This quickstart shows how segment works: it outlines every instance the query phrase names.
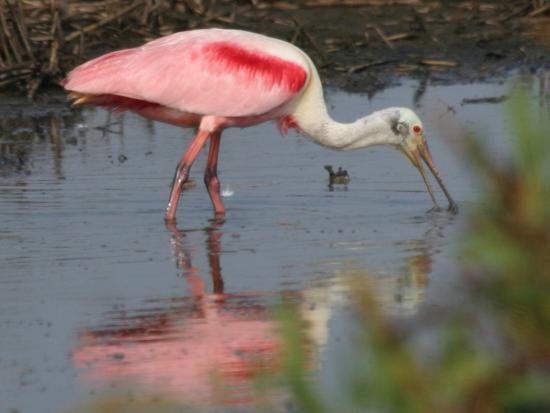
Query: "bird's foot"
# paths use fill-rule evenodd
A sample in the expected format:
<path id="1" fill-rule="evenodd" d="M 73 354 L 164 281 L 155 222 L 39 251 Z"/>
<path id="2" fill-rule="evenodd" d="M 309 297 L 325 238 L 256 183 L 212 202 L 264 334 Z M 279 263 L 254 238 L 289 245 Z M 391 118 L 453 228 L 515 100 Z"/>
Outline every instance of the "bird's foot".
<path id="1" fill-rule="evenodd" d="M 209 218 L 209 222 L 213 224 L 215 226 L 220 226 L 224 224 L 225 222 L 225 212 L 215 212 L 214 217 L 210 219 Z"/>
<path id="2" fill-rule="evenodd" d="M 457 203 L 453 202 L 451 202 L 448 207 L 447 210 L 448 211 L 452 214 L 454 215 L 458 214 L 459 210 Z"/>
<path id="3" fill-rule="evenodd" d="M 172 215 L 168 213 L 166 213 L 164 217 L 164 221 L 166 225 L 173 224 L 177 223 L 176 222 L 176 218 L 175 215 Z"/>
<path id="4" fill-rule="evenodd" d="M 443 210 L 438 204 L 427 211 L 428 214 L 432 214 L 442 212 L 440 211 L 444 211 Z"/>

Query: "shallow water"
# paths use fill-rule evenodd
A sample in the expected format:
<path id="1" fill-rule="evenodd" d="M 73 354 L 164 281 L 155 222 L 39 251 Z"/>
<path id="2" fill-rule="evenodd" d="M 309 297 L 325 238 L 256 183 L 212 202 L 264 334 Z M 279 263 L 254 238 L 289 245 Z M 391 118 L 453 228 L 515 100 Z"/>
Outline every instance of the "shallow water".
<path id="1" fill-rule="evenodd" d="M 272 124 L 226 131 L 222 139 L 220 173 L 227 211 L 225 222 L 213 222 L 210 202 L 202 184 L 203 156 L 191 171 L 198 185 L 183 194 L 176 226 L 164 226 L 163 215 L 174 167 L 192 136 L 191 132 L 144 120 L 132 114 L 111 117 L 103 110 L 72 111 L 63 105 L 31 106 L 11 101 L 0 105 L 0 264 L 0 412 L 54 412 L 113 393 L 154 393 L 205 406 L 246 406 L 255 403 L 254 373 L 260 368 L 276 369 L 279 348 L 272 308 L 287 299 L 296 302 L 309 323 L 307 332 L 316 353 L 314 370 L 329 384 L 337 376 L 333 355 L 338 352 L 338 342 L 349 333 L 349 293 L 346 280 L 351 276 L 369 277 L 376 281 L 378 299 L 393 317 L 411 317 L 420 308 L 435 308 L 453 298 L 455 255 L 462 220 L 477 196 L 475 184 L 458 154 L 463 127 L 481 130 L 497 156 L 506 156 L 506 114 L 502 104 L 460 105 L 463 98 L 506 95 L 509 85 L 497 83 L 428 87 L 415 106 L 425 124 L 433 158 L 462 212 L 458 217 L 444 213 L 426 214 L 431 205 L 418 173 L 396 150 L 378 147 L 346 153 L 325 150 L 292 133 L 282 138 Z M 407 81 L 372 98 L 335 91 L 327 92 L 333 117 L 349 121 L 367 112 L 387 106 L 412 106 L 418 84 Z M 325 164 L 345 167 L 351 176 L 350 185 L 329 191 Z M 441 191 L 435 194 L 445 204 Z"/>

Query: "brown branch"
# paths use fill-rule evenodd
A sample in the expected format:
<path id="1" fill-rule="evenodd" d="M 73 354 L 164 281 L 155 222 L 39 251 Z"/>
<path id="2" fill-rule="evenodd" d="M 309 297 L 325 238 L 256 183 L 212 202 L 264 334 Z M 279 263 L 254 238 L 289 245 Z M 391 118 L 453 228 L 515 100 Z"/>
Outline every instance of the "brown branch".
<path id="1" fill-rule="evenodd" d="M 105 18 L 100 21 L 89 25 L 77 31 L 71 33 L 64 38 L 65 42 L 70 42 L 82 34 L 88 33 L 93 31 L 121 17 L 137 8 L 143 4 L 147 0 L 139 0 L 134 3 L 124 8 L 118 12 L 110 16 Z"/>
<path id="2" fill-rule="evenodd" d="M 5 16 L 5 13 L 2 2 L 0 2 L 0 25 L 3 32 L 2 41 L 3 39 L 3 44 L 6 56 L 9 57 L 8 50 L 8 43 L 13 53 L 14 57 L 17 62 L 22 62 L 23 60 L 18 48 L 17 43 L 12 34 L 8 23 Z"/>
<path id="3" fill-rule="evenodd" d="M 418 5 L 422 2 L 419 0 L 310 0 L 303 3 L 307 7 L 340 7 L 375 6 L 400 5 Z"/>
<path id="4" fill-rule="evenodd" d="M 385 34 L 378 26 L 372 26 L 372 27 L 383 41 L 390 49 L 394 49 L 395 48 L 391 41 Z"/>
<path id="5" fill-rule="evenodd" d="M 24 19 L 22 7 L 20 0 L 17 0 L 17 7 L 16 11 L 14 7 L 8 0 L 7 4 L 19 33 L 22 43 L 30 60 L 34 61 L 35 60 L 33 52 L 28 39 L 28 33 L 26 25 Z"/>
<path id="6" fill-rule="evenodd" d="M 423 59 L 419 62 L 422 65 L 429 66 L 450 67 L 458 67 L 459 63 L 455 61 L 447 60 L 424 59 Z"/>
<path id="7" fill-rule="evenodd" d="M 532 11 L 532 12 L 527 15 L 530 17 L 535 17 L 540 15 L 544 13 L 549 10 L 550 10 L 550 4 L 548 4 Z"/>

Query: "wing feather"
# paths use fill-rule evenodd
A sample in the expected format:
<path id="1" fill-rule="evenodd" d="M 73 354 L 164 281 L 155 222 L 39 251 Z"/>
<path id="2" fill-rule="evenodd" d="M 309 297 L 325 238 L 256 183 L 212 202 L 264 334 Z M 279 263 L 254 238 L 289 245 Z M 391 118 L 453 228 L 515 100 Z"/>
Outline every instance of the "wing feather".
<path id="1" fill-rule="evenodd" d="M 179 33 L 161 38 L 137 48 L 121 50 L 104 55 L 79 66 L 69 73 L 63 84 L 65 89 L 82 94 L 111 94 L 155 103 L 189 113 L 233 117 L 252 116 L 265 113 L 286 103 L 302 90 L 308 78 L 308 66 L 300 51 L 288 43 L 247 32 L 220 30 L 202 30 Z"/>

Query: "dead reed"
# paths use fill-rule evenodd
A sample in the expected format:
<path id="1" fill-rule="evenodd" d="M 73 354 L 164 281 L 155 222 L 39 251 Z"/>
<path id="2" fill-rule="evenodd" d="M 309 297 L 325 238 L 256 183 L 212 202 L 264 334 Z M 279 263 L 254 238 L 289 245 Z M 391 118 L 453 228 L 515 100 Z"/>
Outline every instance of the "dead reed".
<path id="1" fill-rule="evenodd" d="M 0 0 L 0 89 L 15 88 L 24 89 L 29 97 L 33 96 L 41 85 L 57 81 L 71 67 L 84 60 L 83 55 L 89 49 L 107 49 L 118 46 L 117 40 L 122 34 L 133 35 L 140 40 L 151 34 L 150 28 L 158 29 L 162 22 L 162 14 L 180 15 L 201 12 L 197 5 L 189 6 L 194 1 L 176 2 L 165 0 L 101 0 L 81 1 L 59 0 Z"/>
<path id="2" fill-rule="evenodd" d="M 296 9 L 339 7 L 344 8 L 358 7 L 381 8 L 393 5 L 416 8 L 423 13 L 428 9 L 437 9 L 441 6 L 440 2 L 424 2 L 420 0 L 303 0 L 299 1 L 267 0 L 82 0 L 0 0 L 0 91 L 24 91 L 31 99 L 40 87 L 55 84 L 74 66 L 100 52 L 125 47 L 177 31 L 206 26 L 217 25 L 248 29 L 250 22 L 261 20 L 290 27 L 294 34 L 290 33 L 288 40 L 294 42 L 301 38 L 306 48 L 310 47 L 323 67 L 331 64 L 327 55 L 342 45 L 328 44 L 332 39 L 321 39 L 311 33 L 294 15 Z M 550 10 L 550 0 L 517 0 L 502 8 L 504 14 L 487 25 L 502 24 L 514 18 L 522 18 L 546 24 Z M 377 25 L 365 25 L 366 35 L 371 32 L 393 51 L 397 44 L 415 37 L 413 32 L 389 33 Z M 330 65 L 334 70 L 353 73 L 395 61 L 391 59 L 377 60 L 351 65 L 334 62 Z M 496 3 L 480 1 L 458 1 L 454 7 L 477 11 L 491 11 L 497 8 Z M 428 66 L 442 69 L 459 66 L 459 62 L 439 59 L 422 59 L 413 67 Z"/>

